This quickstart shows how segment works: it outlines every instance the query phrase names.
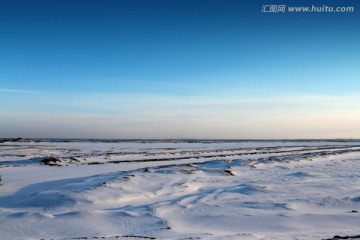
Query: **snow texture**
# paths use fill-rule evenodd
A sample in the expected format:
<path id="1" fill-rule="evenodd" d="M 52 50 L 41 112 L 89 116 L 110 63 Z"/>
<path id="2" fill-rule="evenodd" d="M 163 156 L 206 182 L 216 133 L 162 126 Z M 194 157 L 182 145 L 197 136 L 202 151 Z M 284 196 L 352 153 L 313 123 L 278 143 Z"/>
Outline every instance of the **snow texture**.
<path id="1" fill-rule="evenodd" d="M 339 239 L 346 236 L 355 238 L 360 232 L 360 141 L 323 141 L 319 140 L 307 141 L 174 141 L 105 141 L 44 140 L 40 141 L 5 141 L 0 144 L 0 239 Z"/>

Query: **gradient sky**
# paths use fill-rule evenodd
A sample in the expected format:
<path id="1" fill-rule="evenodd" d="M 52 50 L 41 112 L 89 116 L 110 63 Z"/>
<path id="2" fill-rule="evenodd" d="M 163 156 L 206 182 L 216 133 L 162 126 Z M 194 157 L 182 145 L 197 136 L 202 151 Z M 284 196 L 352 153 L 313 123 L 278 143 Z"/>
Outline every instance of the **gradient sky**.
<path id="1" fill-rule="evenodd" d="M 103 0 L 0 0 L 0 137 L 125 138 L 303 138 L 360 138 L 360 2 L 356 0 L 216 0 Z M 263 4 L 283 4 L 289 6 L 355 6 L 355 13 L 260 13 Z"/>

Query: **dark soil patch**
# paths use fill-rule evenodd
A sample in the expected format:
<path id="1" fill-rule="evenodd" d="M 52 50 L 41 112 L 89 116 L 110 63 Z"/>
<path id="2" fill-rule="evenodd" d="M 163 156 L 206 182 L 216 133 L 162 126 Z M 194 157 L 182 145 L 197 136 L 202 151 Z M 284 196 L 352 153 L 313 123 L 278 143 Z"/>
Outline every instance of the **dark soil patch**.
<path id="1" fill-rule="evenodd" d="M 322 240 L 333 240 L 348 239 L 360 239 L 360 235 L 350 236 L 343 236 L 335 235 L 333 238 L 325 239 Z"/>
<path id="2" fill-rule="evenodd" d="M 228 169 L 224 169 L 224 172 L 228 174 L 228 175 L 235 176 L 233 172 L 232 171 Z"/>
<path id="3" fill-rule="evenodd" d="M 56 164 L 62 162 L 59 158 L 53 157 L 46 157 L 42 159 L 41 162 L 43 165 L 56 166 L 62 166 L 58 164 Z"/>

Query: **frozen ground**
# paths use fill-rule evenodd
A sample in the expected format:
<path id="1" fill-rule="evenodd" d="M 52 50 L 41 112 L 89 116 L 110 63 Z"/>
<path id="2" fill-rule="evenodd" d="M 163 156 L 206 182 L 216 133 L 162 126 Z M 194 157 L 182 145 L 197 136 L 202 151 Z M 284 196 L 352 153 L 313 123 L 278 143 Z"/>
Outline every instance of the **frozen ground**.
<path id="1" fill-rule="evenodd" d="M 0 239 L 332 239 L 335 235 L 354 237 L 360 234 L 360 141 L 110 141 L 106 142 L 90 141 L 33 141 L 0 143 L 0 172 L 2 179 L 0 183 Z"/>

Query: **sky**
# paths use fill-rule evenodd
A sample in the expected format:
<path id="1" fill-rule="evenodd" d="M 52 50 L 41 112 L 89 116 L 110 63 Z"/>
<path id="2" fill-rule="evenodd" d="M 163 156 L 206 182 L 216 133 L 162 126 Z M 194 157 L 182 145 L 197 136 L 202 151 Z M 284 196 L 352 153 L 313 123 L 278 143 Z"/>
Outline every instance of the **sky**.
<path id="1" fill-rule="evenodd" d="M 63 138 L 115 138 L 119 139 L 146 138 L 284 139 L 307 138 L 360 138 L 360 4 L 358 0 L 148 0 L 0 0 L 0 137 Z M 263 5 L 312 6 L 354 7 L 355 11 L 351 13 L 270 13 L 261 12 Z"/>

